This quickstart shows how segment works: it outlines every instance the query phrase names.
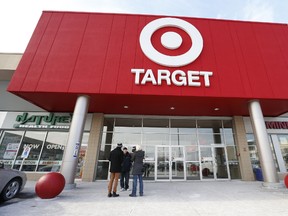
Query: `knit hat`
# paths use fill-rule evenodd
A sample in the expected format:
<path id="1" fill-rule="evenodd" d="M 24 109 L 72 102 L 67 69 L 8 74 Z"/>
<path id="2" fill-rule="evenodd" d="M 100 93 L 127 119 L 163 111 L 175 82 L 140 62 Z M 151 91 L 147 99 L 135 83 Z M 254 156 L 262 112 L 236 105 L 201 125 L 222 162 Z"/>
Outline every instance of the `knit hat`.
<path id="1" fill-rule="evenodd" d="M 118 147 L 122 148 L 123 144 L 122 146 L 122 143 L 118 143 L 117 146 Z"/>

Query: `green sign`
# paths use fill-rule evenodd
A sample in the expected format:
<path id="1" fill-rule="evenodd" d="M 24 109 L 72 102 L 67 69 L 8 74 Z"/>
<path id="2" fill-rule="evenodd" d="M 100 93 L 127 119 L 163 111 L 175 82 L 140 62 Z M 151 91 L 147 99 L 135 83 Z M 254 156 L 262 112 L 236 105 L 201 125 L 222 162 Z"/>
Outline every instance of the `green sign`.
<path id="1" fill-rule="evenodd" d="M 26 112 L 22 113 L 24 114 L 16 116 L 16 121 L 20 123 L 19 124 L 15 124 L 13 128 L 22 128 L 47 129 L 69 129 L 69 125 L 55 125 L 58 123 L 67 124 L 71 123 L 72 118 L 72 114 L 66 115 L 57 115 L 53 113 L 49 113 L 49 115 L 34 115 L 28 116 L 30 115 Z M 45 123 L 47 124 L 42 124 Z"/>

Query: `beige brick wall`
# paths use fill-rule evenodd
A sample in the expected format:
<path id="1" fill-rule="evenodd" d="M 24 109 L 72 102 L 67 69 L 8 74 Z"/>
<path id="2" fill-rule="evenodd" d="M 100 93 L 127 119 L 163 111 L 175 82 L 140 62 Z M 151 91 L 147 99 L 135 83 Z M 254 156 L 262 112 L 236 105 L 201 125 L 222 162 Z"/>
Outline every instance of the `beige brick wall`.
<path id="1" fill-rule="evenodd" d="M 251 165 L 251 161 L 249 153 L 249 149 L 246 137 L 245 125 L 244 124 L 243 117 L 241 116 L 234 116 L 233 119 L 233 123 L 235 135 L 235 139 L 238 151 L 240 154 L 238 158 L 239 159 L 241 175 L 242 176 L 242 180 L 247 181 L 251 181 L 255 180 L 253 170 Z"/>
<path id="2" fill-rule="evenodd" d="M 91 182 L 95 180 L 96 174 L 96 165 L 98 158 L 98 153 L 101 143 L 101 139 L 102 131 L 104 116 L 102 113 L 94 113 L 93 116 L 91 128 L 86 152 L 85 159 L 83 167 L 82 180 L 83 181 Z"/>

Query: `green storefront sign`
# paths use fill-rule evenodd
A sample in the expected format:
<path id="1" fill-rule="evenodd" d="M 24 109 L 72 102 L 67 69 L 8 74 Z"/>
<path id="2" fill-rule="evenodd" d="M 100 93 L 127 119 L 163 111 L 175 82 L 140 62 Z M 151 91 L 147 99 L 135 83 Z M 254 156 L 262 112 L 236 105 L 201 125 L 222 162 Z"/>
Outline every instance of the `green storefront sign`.
<path id="1" fill-rule="evenodd" d="M 53 113 L 49 113 L 49 115 L 30 115 L 29 117 L 29 113 L 25 112 L 21 115 L 16 116 L 16 122 L 19 122 L 19 124 L 14 124 L 14 128 L 21 128 L 40 129 L 69 129 L 72 118 L 72 114 L 68 115 L 57 115 Z M 64 124 L 70 124 L 68 125 L 62 125 Z M 63 124 L 61 125 L 56 125 L 58 124 Z"/>

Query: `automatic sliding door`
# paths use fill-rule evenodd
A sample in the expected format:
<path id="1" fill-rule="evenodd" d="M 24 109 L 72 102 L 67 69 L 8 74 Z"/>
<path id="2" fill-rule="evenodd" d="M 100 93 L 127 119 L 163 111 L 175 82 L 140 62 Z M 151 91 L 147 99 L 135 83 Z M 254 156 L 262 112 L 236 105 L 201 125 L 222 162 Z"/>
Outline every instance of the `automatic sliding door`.
<path id="1" fill-rule="evenodd" d="M 203 180 L 208 179 L 229 179 L 230 173 L 229 175 L 229 170 L 227 161 L 227 157 L 226 148 L 221 146 L 217 147 L 216 146 L 213 146 L 209 147 L 201 147 L 201 170 L 202 178 Z"/>
<path id="2" fill-rule="evenodd" d="M 155 180 L 169 180 L 170 178 L 169 172 L 170 173 L 169 168 L 170 170 L 169 161 L 169 146 L 156 146 L 156 161 L 155 172 L 156 170 L 155 176 Z"/>
<path id="3" fill-rule="evenodd" d="M 182 146 L 156 146 L 156 165 L 155 180 L 186 180 L 186 169 L 185 164 L 184 147 Z"/>
<path id="4" fill-rule="evenodd" d="M 171 146 L 171 162 L 172 174 L 171 179 L 174 180 L 185 180 L 185 174 L 186 168 L 184 162 L 185 162 L 184 153 L 184 147 L 182 146 L 176 146 L 178 147 Z"/>

